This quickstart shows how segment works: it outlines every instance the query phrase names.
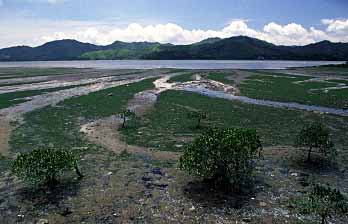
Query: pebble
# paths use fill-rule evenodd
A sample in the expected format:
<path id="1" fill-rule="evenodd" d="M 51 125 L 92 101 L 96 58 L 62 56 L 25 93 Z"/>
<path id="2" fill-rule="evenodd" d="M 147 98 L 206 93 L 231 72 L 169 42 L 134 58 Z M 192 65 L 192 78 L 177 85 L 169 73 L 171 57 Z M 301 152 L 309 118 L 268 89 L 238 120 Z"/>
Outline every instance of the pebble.
<path id="1" fill-rule="evenodd" d="M 39 224 L 49 224 L 49 221 L 46 219 L 41 219 L 36 223 Z"/>
<path id="2" fill-rule="evenodd" d="M 168 183 L 167 183 L 160 181 L 156 181 L 152 184 L 155 186 L 161 188 L 167 188 L 168 187 Z"/>
<path id="3" fill-rule="evenodd" d="M 147 182 L 151 180 L 151 177 L 145 176 L 143 176 L 142 179 L 143 181 Z"/>
<path id="4" fill-rule="evenodd" d="M 263 207 L 267 206 L 267 203 L 263 202 L 261 202 L 259 203 L 261 207 Z"/>
<path id="5" fill-rule="evenodd" d="M 251 222 L 251 218 L 249 217 L 245 217 L 247 218 L 243 218 L 242 221 L 244 223 L 250 223 Z"/>
<path id="6" fill-rule="evenodd" d="M 161 175 L 162 177 L 163 173 L 160 168 L 153 168 L 151 172 L 154 174 Z"/>

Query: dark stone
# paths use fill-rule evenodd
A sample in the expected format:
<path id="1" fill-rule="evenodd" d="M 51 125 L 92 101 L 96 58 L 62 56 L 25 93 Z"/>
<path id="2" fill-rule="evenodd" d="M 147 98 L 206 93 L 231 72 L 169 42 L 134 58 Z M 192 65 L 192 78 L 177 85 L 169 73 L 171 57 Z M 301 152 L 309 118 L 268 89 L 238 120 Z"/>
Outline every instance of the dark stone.
<path id="1" fill-rule="evenodd" d="M 242 219 L 243 222 L 250 223 L 251 222 L 251 218 L 250 217 L 246 217 Z"/>
<path id="2" fill-rule="evenodd" d="M 152 178 L 147 176 L 143 176 L 142 179 L 142 180 L 146 182 L 151 181 Z"/>
<path id="3" fill-rule="evenodd" d="M 73 213 L 69 208 L 66 208 L 64 209 L 60 212 L 59 213 L 60 215 L 64 216 L 64 217 L 69 215 Z"/>
<path id="4" fill-rule="evenodd" d="M 168 184 L 164 182 L 158 181 L 156 181 L 156 183 L 155 181 L 153 185 L 160 188 L 167 188 L 168 186 Z"/>
<path id="5" fill-rule="evenodd" d="M 161 170 L 160 168 L 153 168 L 151 172 L 154 174 L 163 176 L 164 174 Z"/>

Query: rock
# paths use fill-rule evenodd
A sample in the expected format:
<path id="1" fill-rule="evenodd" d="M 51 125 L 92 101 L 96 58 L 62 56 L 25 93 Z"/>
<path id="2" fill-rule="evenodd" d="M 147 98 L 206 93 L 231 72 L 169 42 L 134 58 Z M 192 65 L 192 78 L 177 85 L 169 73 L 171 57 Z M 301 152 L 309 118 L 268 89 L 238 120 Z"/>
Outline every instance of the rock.
<path id="1" fill-rule="evenodd" d="M 160 181 L 156 181 L 152 184 L 155 186 L 161 188 L 167 188 L 168 187 L 168 183 L 167 183 Z"/>
<path id="2" fill-rule="evenodd" d="M 195 207 L 193 206 L 188 210 L 193 211 L 195 210 Z"/>
<path id="3" fill-rule="evenodd" d="M 266 207 L 267 205 L 267 203 L 263 202 L 261 202 L 259 203 L 261 207 Z"/>
<path id="4" fill-rule="evenodd" d="M 65 209 L 58 213 L 63 216 L 64 216 L 64 217 L 69 215 L 73 213 L 72 212 L 69 208 L 65 208 Z"/>
<path id="5" fill-rule="evenodd" d="M 143 175 L 142 180 L 146 182 L 151 181 L 151 177 L 145 176 L 144 177 Z"/>
<path id="6" fill-rule="evenodd" d="M 162 173 L 161 169 L 156 167 L 157 168 L 153 168 L 151 172 L 154 174 L 163 176 L 163 171 Z"/>
<path id="7" fill-rule="evenodd" d="M 246 223 L 250 223 L 251 222 L 251 218 L 250 217 L 246 217 L 242 219 L 242 222 Z"/>
<path id="8" fill-rule="evenodd" d="M 108 96 L 113 96 L 113 93 L 109 93 Z"/>
<path id="9" fill-rule="evenodd" d="M 49 221 L 46 219 L 41 219 L 36 223 L 39 224 L 49 224 Z"/>
<path id="10" fill-rule="evenodd" d="M 298 173 L 291 173 L 291 176 L 297 177 L 298 175 Z"/>

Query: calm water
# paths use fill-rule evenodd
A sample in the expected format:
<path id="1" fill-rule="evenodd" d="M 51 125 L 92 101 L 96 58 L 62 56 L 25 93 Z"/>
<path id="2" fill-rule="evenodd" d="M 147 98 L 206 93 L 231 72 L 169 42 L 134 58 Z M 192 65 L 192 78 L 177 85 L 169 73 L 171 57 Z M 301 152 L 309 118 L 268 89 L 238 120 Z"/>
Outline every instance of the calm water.
<path id="1" fill-rule="evenodd" d="M 113 69 L 142 69 L 165 68 L 192 69 L 283 69 L 293 67 L 302 67 L 315 66 L 329 64 L 341 64 L 345 62 L 337 61 L 287 61 L 272 61 L 264 60 L 260 61 L 252 60 L 121 60 L 105 61 L 102 60 L 98 61 L 55 61 L 21 62 L 0 62 L 0 67 L 63 67 L 86 68 Z"/>

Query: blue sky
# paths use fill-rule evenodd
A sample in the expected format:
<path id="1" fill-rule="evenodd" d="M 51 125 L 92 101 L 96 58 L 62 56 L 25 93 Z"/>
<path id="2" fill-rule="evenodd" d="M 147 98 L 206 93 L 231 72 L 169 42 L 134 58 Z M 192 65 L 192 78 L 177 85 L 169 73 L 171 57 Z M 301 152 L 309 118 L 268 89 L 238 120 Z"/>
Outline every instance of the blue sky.
<path id="1" fill-rule="evenodd" d="M 187 44 L 212 36 L 226 37 L 238 35 L 245 35 L 263 39 L 276 44 L 293 45 L 302 45 L 326 39 L 334 41 L 348 41 L 348 0 L 342 0 L 216 0 L 212 1 L 194 0 L 173 0 L 169 1 L 161 0 L 61 0 L 0 0 L 0 47 L 25 44 L 35 46 L 54 39 L 72 38 L 87 42 L 102 44 L 107 44 L 116 40 L 131 41 L 149 41 L 170 42 L 178 44 Z"/>

